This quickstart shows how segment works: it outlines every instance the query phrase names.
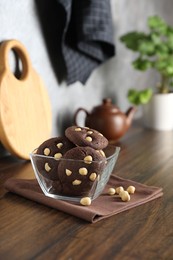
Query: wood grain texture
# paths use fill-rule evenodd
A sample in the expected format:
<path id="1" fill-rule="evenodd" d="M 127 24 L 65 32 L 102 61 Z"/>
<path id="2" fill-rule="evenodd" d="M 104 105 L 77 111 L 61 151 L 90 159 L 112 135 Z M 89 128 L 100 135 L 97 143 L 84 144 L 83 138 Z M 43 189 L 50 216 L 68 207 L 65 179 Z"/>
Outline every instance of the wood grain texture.
<path id="1" fill-rule="evenodd" d="M 15 40 L 10 40 L 2 43 L 0 47 L 0 139 L 8 151 L 20 158 L 29 159 L 29 153 L 39 146 L 38 145 L 51 136 L 51 131 L 52 123 L 50 103 L 45 87 L 42 80 L 33 68 L 27 52 L 24 46 L 19 42 Z M 20 79 L 16 78 L 11 71 L 9 64 L 9 50 L 14 49 L 22 61 L 22 73 Z"/>
<path id="2" fill-rule="evenodd" d="M 33 172 L 30 164 L 20 160 L 16 160 L 12 157 L 6 158 L 0 160 L 0 190 L 1 194 L 0 207 L 0 236 L 1 240 L 0 247 L 0 259 L 61 259 L 97 259 L 101 260 L 110 259 L 121 259 L 126 260 L 140 259 L 144 260 L 163 259 L 172 259 L 173 253 L 173 227 L 172 223 L 173 215 L 173 191 L 172 187 L 173 179 L 173 132 L 157 132 L 149 130 L 145 130 L 138 125 L 134 125 L 120 142 L 121 150 L 120 155 L 114 173 L 124 178 L 132 179 L 145 184 L 163 187 L 163 197 L 96 223 L 90 224 L 84 221 L 59 211 L 55 210 L 25 199 L 19 196 L 9 193 L 3 189 L 3 184 L 5 180 L 11 177 L 18 178 L 33 178 Z"/>

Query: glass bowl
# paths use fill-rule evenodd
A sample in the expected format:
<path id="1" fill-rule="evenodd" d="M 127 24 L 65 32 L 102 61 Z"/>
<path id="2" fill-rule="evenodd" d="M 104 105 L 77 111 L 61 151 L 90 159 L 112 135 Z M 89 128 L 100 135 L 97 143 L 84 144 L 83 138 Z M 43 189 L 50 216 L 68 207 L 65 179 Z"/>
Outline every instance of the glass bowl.
<path id="1" fill-rule="evenodd" d="M 76 202 L 80 202 L 81 198 L 86 197 L 90 197 L 91 201 L 97 198 L 102 192 L 106 185 L 109 180 L 111 174 L 115 165 L 119 154 L 120 147 L 109 145 L 100 152 L 104 155 L 102 160 L 87 162 L 83 160 L 66 159 L 64 158 L 57 159 L 53 157 L 42 155 L 36 153 L 37 149 L 30 153 L 30 157 L 33 169 L 37 180 L 44 194 L 49 197 L 56 199 L 72 201 Z M 76 176 L 73 176 L 68 169 L 70 164 L 80 170 L 81 175 L 79 172 L 75 172 Z"/>

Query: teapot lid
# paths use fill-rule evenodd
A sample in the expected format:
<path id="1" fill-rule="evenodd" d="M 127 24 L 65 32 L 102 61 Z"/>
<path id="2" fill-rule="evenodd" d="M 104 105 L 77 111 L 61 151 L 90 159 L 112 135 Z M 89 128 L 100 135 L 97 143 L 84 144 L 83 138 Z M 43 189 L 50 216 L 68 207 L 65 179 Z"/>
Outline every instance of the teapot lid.
<path id="1" fill-rule="evenodd" d="M 113 104 L 112 105 L 112 100 L 109 98 L 105 98 L 102 100 L 102 104 L 98 106 L 94 107 L 93 111 L 91 112 L 97 113 L 95 112 L 99 113 L 97 112 L 102 113 L 100 112 L 109 113 L 114 113 L 118 111 L 119 111 L 118 107 Z"/>

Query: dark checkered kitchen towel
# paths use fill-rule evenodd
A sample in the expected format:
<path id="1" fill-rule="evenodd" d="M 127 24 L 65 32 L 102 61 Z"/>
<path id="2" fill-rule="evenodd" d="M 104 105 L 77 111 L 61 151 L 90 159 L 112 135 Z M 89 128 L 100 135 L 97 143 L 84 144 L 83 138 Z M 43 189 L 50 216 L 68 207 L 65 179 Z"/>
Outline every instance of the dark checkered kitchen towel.
<path id="1" fill-rule="evenodd" d="M 78 81 L 82 82 L 84 84 L 92 72 L 97 66 L 105 61 L 111 57 L 115 55 L 115 49 L 113 37 L 113 31 L 111 11 L 110 0 L 57 0 L 59 4 L 61 4 L 64 10 L 65 18 L 65 22 L 63 30 L 62 45 L 62 51 L 66 66 L 67 72 L 67 77 L 66 75 L 68 85 Z"/>

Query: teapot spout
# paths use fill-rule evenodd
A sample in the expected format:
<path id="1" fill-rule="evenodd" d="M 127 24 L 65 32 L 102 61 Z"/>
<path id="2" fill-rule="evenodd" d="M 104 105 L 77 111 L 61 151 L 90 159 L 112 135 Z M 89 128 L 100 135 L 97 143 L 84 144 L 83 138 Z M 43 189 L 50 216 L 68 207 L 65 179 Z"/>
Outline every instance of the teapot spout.
<path id="1" fill-rule="evenodd" d="M 127 117 L 126 121 L 127 129 L 129 128 L 131 124 L 135 113 L 137 109 L 135 106 L 133 106 L 129 108 L 125 114 L 126 114 L 126 119 Z"/>

